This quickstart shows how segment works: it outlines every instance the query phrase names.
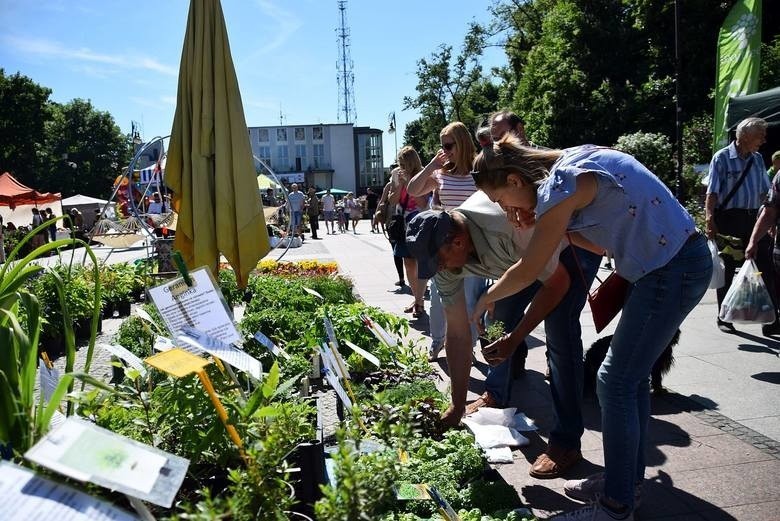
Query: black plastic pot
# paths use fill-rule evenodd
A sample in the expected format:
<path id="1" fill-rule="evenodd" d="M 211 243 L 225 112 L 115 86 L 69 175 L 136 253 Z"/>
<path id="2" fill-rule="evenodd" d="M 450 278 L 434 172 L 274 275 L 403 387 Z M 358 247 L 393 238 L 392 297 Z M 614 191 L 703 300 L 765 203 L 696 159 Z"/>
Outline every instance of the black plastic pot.
<path id="1" fill-rule="evenodd" d="M 289 456 L 291 466 L 299 468 L 299 472 L 291 473 L 290 477 L 295 493 L 296 502 L 291 509 L 295 512 L 307 516 L 299 519 L 307 519 L 314 515 L 314 503 L 322 497 L 320 486 L 326 484 L 325 457 L 324 448 L 321 442 L 317 440 L 299 443 Z"/>

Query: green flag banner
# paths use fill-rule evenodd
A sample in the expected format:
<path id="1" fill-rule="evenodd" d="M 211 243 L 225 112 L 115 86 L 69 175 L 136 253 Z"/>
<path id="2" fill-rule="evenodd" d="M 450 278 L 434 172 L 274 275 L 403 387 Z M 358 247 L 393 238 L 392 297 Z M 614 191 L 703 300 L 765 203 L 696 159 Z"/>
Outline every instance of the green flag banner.
<path id="1" fill-rule="evenodd" d="M 739 0 L 728 14 L 719 32 L 717 47 L 715 109 L 713 129 L 713 150 L 716 151 L 726 145 L 728 141 L 727 131 L 725 123 L 729 98 L 753 93 L 757 90 L 760 58 L 761 32 L 761 10 L 762 0 Z"/>

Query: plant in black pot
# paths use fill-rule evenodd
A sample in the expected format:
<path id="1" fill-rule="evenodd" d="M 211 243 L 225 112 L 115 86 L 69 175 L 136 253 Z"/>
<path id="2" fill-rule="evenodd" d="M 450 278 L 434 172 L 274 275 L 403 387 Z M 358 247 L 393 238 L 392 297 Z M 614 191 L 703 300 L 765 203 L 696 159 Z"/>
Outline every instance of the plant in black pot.
<path id="1" fill-rule="evenodd" d="M 505 335 L 505 324 L 499 320 L 494 320 L 486 328 L 483 334 L 479 335 L 480 347 L 483 349 L 500 338 Z"/>

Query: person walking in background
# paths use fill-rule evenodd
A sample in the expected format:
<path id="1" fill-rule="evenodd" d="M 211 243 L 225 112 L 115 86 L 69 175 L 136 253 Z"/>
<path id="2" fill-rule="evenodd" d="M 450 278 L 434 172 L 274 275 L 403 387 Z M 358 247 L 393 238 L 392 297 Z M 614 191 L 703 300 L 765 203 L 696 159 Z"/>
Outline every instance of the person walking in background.
<path id="1" fill-rule="evenodd" d="M 373 219 L 378 203 L 379 196 L 368 186 L 366 193 L 366 202 L 368 215 L 371 216 L 371 233 L 379 233 L 378 227 Z"/>
<path id="2" fill-rule="evenodd" d="M 385 224 L 390 218 L 394 211 L 393 205 L 389 204 L 389 197 L 395 180 L 398 176 L 398 165 L 395 163 L 391 165 L 391 179 L 385 186 L 381 195 L 374 218 L 375 221 L 379 222 L 383 230 L 385 230 Z M 398 281 L 394 284 L 399 287 L 399 291 L 403 291 L 406 287 L 404 272 L 403 257 L 396 254 L 396 241 L 388 235 L 388 240 L 393 251 L 393 260 L 398 276 Z"/>
<path id="3" fill-rule="evenodd" d="M 321 200 L 326 230 L 326 233 L 331 234 L 335 234 L 336 232 L 334 223 L 336 211 L 335 204 L 335 199 L 331 192 L 330 187 L 323 196 Z"/>
<path id="4" fill-rule="evenodd" d="M 300 234 L 302 240 L 304 239 L 301 227 L 303 213 L 305 205 L 305 196 L 299 189 L 298 184 L 294 183 L 291 185 L 292 191 L 288 193 L 289 207 L 292 233 L 296 236 Z"/>
<path id="5" fill-rule="evenodd" d="M 706 233 L 709 239 L 715 240 L 718 235 L 733 237 L 740 240 L 743 248 L 747 246 L 756 223 L 759 209 L 771 187 L 762 156 L 758 151 L 765 141 L 767 124 L 763 119 L 751 117 L 743 120 L 737 126 L 736 139 L 726 147 L 716 152 L 711 160 L 705 205 Z M 771 239 L 764 237 L 755 245 L 754 259 L 776 307 L 771 252 Z M 725 267 L 725 285 L 717 290 L 718 310 L 731 285 L 738 262 L 730 255 L 721 254 Z M 762 330 L 764 335 L 780 334 L 780 325 L 776 319 L 773 324 L 763 325 Z M 717 326 L 722 332 L 735 332 L 734 324 L 717 319 Z"/>
<path id="6" fill-rule="evenodd" d="M 47 233 L 45 229 L 35 234 L 31 241 L 33 249 L 34 249 L 46 243 Z M 32 208 L 32 214 L 31 229 L 34 229 L 39 226 L 43 223 L 43 219 L 40 211 L 36 208 Z"/>
<path id="7" fill-rule="evenodd" d="M 533 284 L 566 235 L 574 243 L 600 253 L 613 252 L 617 271 L 630 285 L 609 350 L 598 372 L 597 392 L 602 410 L 601 421 L 605 473 L 565 482 L 564 492 L 576 500 L 593 502 L 588 507 L 553 518 L 560 521 L 594 521 L 631 520 L 644 477 L 647 430 L 650 413 L 649 378 L 652 365 L 670 342 L 683 321 L 704 295 L 712 277 L 712 262 L 706 242 L 692 218 L 663 183 L 632 156 L 609 148 L 587 145 L 561 150 L 540 150 L 521 146 L 516 138 L 507 135 L 491 148 L 485 148 L 475 160 L 473 175 L 477 185 L 493 201 L 499 203 L 513 221 L 516 209 L 536 213 L 535 228 L 523 260 L 510 268 L 478 301 L 472 320 L 477 320 L 488 306 Z M 553 375 L 558 370 L 551 348 Z"/>
<path id="8" fill-rule="evenodd" d="M 6 259 L 5 249 L 4 244 L 4 230 L 3 219 L 0 214 L 0 263 L 4 263 Z"/>
<path id="9" fill-rule="evenodd" d="M 359 202 L 354 197 L 354 193 L 350 192 L 346 195 L 344 202 L 344 213 L 347 224 L 347 232 L 348 230 L 350 220 L 352 223 L 353 233 L 356 234 L 356 225 L 360 218 L 360 211 Z"/>
<path id="10" fill-rule="evenodd" d="M 475 148 L 467 127 L 462 122 L 453 122 L 444 127 L 440 132 L 441 147 L 428 165 L 409 181 L 409 193 L 414 196 L 423 196 L 433 192 L 441 209 L 450 210 L 459 206 L 476 191 L 474 181 L 469 173 L 475 154 Z M 431 282 L 430 313 L 430 327 L 431 343 L 428 350 L 429 359 L 436 359 L 444 344 L 447 324 L 443 308 L 434 278 Z M 487 286 L 488 278 L 479 276 L 469 276 L 464 281 L 464 287 L 467 312 L 471 313 L 478 298 Z M 478 334 L 476 326 L 472 326 L 472 349 L 476 342 Z"/>
<path id="11" fill-rule="evenodd" d="M 316 191 L 314 187 L 310 187 L 308 190 L 308 198 L 306 204 L 306 211 L 309 218 L 309 224 L 311 231 L 311 239 L 319 239 L 317 234 L 319 225 L 319 200 L 316 195 Z"/>
<path id="12" fill-rule="evenodd" d="M 427 204 L 427 194 L 421 197 L 411 195 L 408 191 L 409 180 L 422 170 L 422 165 L 418 154 L 412 146 L 404 146 L 398 153 L 397 160 L 399 167 L 392 177 L 393 183 L 387 202 L 396 209 L 394 213 L 402 216 L 406 225 Z M 425 314 L 424 297 L 427 279 L 419 279 L 417 272 L 417 261 L 407 248 L 405 237 L 401 237 L 396 243 L 393 250 L 395 255 L 403 258 L 403 262 L 406 270 L 406 277 L 413 294 L 414 300 L 409 306 L 404 309 L 404 313 L 412 313 L 413 317 L 417 318 Z"/>

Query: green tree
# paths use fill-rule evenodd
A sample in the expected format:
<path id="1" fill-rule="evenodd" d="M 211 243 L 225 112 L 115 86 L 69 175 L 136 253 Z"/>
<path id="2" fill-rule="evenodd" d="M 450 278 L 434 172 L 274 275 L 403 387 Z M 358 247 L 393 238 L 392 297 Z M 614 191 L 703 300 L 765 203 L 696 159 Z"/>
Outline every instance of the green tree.
<path id="1" fill-rule="evenodd" d="M 51 105 L 48 99 L 52 91 L 35 83 L 29 78 L 18 73 L 9 76 L 0 68 L 0 172 L 10 171 L 21 183 L 48 191 L 48 186 L 39 186 L 39 174 L 46 143 L 46 122 L 51 118 Z"/>
<path id="2" fill-rule="evenodd" d="M 780 35 L 776 35 L 771 42 L 762 44 L 761 55 L 761 61 L 759 73 L 759 91 L 770 89 L 780 86 Z"/>
<path id="3" fill-rule="evenodd" d="M 460 121 L 470 128 L 476 127 L 484 118 L 485 114 L 493 110 L 492 106 L 498 98 L 498 88 L 490 84 L 489 80 L 483 76 L 480 60 L 484 38 L 484 28 L 477 24 L 472 24 L 466 36 L 460 53 L 454 56 L 452 46 L 442 45 L 427 58 L 420 59 L 417 63 L 418 83 L 416 87 L 416 97 L 406 96 L 403 101 L 403 109 L 416 109 L 421 113 L 416 125 L 405 133 L 405 142 L 415 147 L 422 157 L 432 157 L 439 146 L 439 132 L 447 124 L 453 121 Z"/>
<path id="4" fill-rule="evenodd" d="M 112 183 L 122 166 L 126 165 L 130 156 L 130 147 L 127 136 L 122 134 L 109 112 L 96 111 L 89 100 L 75 99 L 63 105 L 56 105 L 48 127 L 50 142 L 47 186 L 68 195 L 79 193 L 92 196 L 103 197 L 110 195 Z"/>

